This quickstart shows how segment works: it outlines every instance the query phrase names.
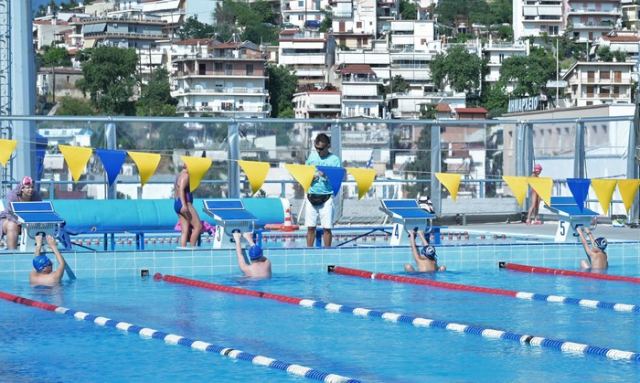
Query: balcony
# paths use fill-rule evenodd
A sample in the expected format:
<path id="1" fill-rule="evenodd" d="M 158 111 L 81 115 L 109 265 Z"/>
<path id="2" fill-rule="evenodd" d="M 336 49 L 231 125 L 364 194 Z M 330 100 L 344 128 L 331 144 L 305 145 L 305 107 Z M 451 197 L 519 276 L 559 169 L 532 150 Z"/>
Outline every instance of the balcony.
<path id="1" fill-rule="evenodd" d="M 266 90 L 262 88 L 231 87 L 213 87 L 209 88 L 185 88 L 176 90 L 176 95 L 200 94 L 204 95 L 209 94 L 231 94 L 246 95 L 244 94 L 253 95 L 266 95 L 268 94 Z"/>

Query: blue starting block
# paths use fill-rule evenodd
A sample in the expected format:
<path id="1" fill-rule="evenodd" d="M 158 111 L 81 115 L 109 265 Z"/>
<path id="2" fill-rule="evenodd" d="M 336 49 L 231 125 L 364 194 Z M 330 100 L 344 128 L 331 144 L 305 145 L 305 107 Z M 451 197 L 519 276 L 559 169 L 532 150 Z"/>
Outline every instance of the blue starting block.
<path id="1" fill-rule="evenodd" d="M 401 245 L 404 237 L 405 230 L 410 230 L 416 227 L 427 227 L 426 232 L 431 232 L 433 219 L 437 217 L 435 214 L 427 212 L 421 208 L 416 200 L 410 199 L 405 199 L 401 200 L 381 200 L 381 205 L 380 210 L 387 214 L 393 226 L 389 244 L 392 246 L 397 246 Z M 439 242 L 439 234 L 436 242 Z"/>
<path id="2" fill-rule="evenodd" d="M 213 218 L 216 224 L 216 231 L 213 244 L 213 248 L 222 248 L 225 235 L 231 237 L 234 230 L 239 230 L 243 232 L 253 232 L 257 218 L 245 208 L 241 199 L 210 199 L 203 201 L 204 208 L 204 212 Z"/>
<path id="3" fill-rule="evenodd" d="M 578 206 L 573 197 L 551 197 L 551 205 L 546 206 L 550 211 L 558 215 L 558 225 L 554 240 L 556 242 L 568 242 L 570 237 L 573 238 L 578 238 L 576 227 L 581 225 L 591 227 L 593 218 L 598 216 L 598 213 L 589 209 Z"/>
<path id="4" fill-rule="evenodd" d="M 39 201 L 37 202 L 10 202 L 11 208 L 18 218 L 18 222 L 21 226 L 21 235 L 18 249 L 22 252 L 33 251 L 35 235 L 41 232 L 56 237 L 60 231 L 64 221 L 54 210 L 50 201 Z"/>

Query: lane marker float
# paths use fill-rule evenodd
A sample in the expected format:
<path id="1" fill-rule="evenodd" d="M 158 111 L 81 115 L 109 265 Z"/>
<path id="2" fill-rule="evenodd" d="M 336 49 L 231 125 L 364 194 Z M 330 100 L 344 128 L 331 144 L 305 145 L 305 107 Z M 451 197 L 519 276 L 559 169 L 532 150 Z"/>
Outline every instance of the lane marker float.
<path id="1" fill-rule="evenodd" d="M 601 280 L 626 282 L 640 284 L 640 278 L 634 277 L 615 275 L 593 273 L 551 268 L 518 264 L 503 262 L 499 262 L 499 267 L 505 269 L 514 271 L 562 276 L 570 276 Z"/>

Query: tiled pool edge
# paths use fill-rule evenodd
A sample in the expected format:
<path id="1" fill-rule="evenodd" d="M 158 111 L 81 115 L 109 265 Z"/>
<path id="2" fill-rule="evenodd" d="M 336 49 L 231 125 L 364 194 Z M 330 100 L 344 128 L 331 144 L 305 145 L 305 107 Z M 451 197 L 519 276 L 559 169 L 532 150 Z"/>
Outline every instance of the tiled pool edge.
<path id="1" fill-rule="evenodd" d="M 156 272 L 187 276 L 221 275 L 238 274 L 235 251 L 231 249 L 214 250 L 210 249 L 190 250 L 121 251 L 111 252 L 69 252 L 64 254 L 69 264 L 79 278 L 139 277 L 143 269 L 152 274 Z M 381 272 L 402 272 L 404 264 L 412 262 L 409 247 L 370 246 L 328 248 L 283 248 L 265 249 L 265 253 L 272 261 L 274 273 L 284 273 L 288 274 L 326 272 L 327 265 L 333 264 Z M 495 270 L 499 261 L 575 269 L 585 254 L 579 244 L 542 243 L 538 244 L 509 244 L 449 246 L 438 247 L 439 262 L 454 271 Z M 27 279 L 31 268 L 32 254 L 8 253 L 0 255 L 0 279 Z M 608 250 L 611 265 L 640 265 L 640 242 L 611 243 Z"/>

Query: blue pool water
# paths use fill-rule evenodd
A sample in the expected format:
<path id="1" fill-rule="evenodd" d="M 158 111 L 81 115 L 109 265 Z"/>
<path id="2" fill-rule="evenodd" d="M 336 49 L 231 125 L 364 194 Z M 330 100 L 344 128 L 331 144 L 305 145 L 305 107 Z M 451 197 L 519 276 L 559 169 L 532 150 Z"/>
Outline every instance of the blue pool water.
<path id="1" fill-rule="evenodd" d="M 21 278 L 0 279 L 0 290 L 25 297 L 168 332 L 370 382 L 516 382 L 520 381 L 605 382 L 636 382 L 640 380 L 640 363 L 610 360 L 596 356 L 578 355 L 437 329 L 416 327 L 254 298 L 234 295 L 134 277 L 84 278 L 56 288 L 32 288 Z M 0 300 L 0 326 L 4 341 L 0 351 L 0 381 L 90 381 L 165 382 L 206 380 L 220 382 L 298 382 L 307 380 L 278 371 L 148 339 L 64 316 Z M 636 352 L 640 351 L 640 313 L 627 313 L 453 291 L 322 273 L 277 273 L 273 279 L 257 281 L 240 278 L 233 273 L 193 278 L 244 288 L 443 320 Z M 454 271 L 423 277 L 443 281 L 640 305 L 640 285 L 625 283 L 528 274 L 495 269 L 458 268 Z M 610 274 L 640 275 L 640 265 L 627 263 L 623 266 L 611 266 Z"/>

